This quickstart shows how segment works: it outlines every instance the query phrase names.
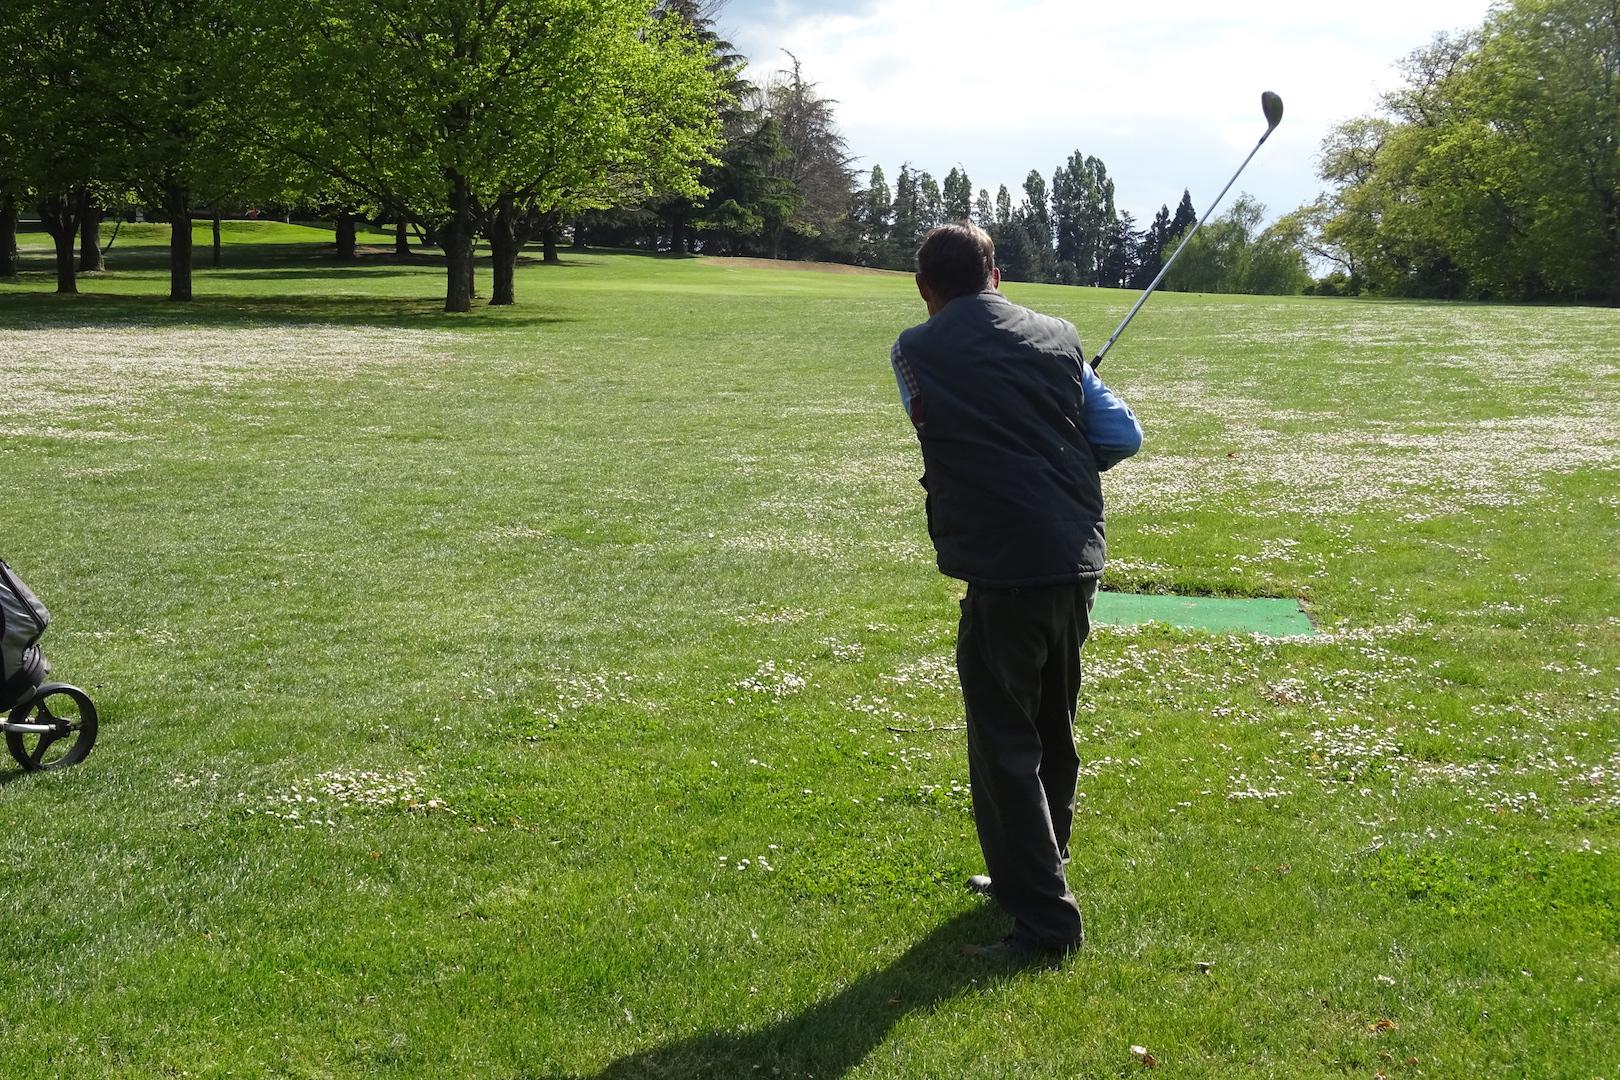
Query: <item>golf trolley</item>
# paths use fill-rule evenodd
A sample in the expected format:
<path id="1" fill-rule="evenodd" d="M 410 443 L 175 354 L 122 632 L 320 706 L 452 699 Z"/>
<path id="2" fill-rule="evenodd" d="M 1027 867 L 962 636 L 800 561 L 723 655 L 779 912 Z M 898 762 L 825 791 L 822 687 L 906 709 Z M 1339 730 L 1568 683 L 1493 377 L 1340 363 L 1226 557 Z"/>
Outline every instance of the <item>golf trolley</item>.
<path id="1" fill-rule="evenodd" d="M 93 748 L 97 732 L 97 711 L 89 696 L 80 688 L 64 683 L 44 681 L 51 667 L 39 647 L 39 640 L 50 620 L 49 613 L 31 591 L 4 562 L 0 560 L 0 712 L 6 713 L 0 724 L 9 751 L 24 770 L 33 771 L 65 768 L 84 760 Z"/>

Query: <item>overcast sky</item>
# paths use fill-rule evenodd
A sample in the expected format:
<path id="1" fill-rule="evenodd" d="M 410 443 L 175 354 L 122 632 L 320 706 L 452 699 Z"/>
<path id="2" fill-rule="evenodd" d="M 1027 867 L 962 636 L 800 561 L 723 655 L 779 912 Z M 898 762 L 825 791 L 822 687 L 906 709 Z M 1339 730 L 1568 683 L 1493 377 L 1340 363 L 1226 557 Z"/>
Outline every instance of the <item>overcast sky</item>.
<path id="1" fill-rule="evenodd" d="M 1116 183 L 1118 205 L 1143 219 L 1188 188 L 1201 214 L 1264 130 L 1258 95 L 1269 88 L 1284 98 L 1287 116 L 1235 187 L 1258 196 L 1272 218 L 1316 196 L 1315 157 L 1322 137 L 1333 122 L 1374 110 L 1379 93 L 1398 84 L 1394 63 L 1441 31 L 1477 27 L 1487 14 L 1487 0 L 1374 0 L 1320 5 L 1299 0 L 1098 2 L 1094 0 L 730 0 L 718 16 L 719 29 L 751 60 L 750 77 L 758 81 L 792 50 L 823 95 L 835 99 L 842 128 L 863 172 L 880 163 L 890 181 L 903 161 L 941 178 L 955 165 L 966 169 L 976 190 L 1005 183 L 1018 201 L 1024 176 L 1034 167 L 1047 178 L 1075 150 L 1102 158 Z"/>

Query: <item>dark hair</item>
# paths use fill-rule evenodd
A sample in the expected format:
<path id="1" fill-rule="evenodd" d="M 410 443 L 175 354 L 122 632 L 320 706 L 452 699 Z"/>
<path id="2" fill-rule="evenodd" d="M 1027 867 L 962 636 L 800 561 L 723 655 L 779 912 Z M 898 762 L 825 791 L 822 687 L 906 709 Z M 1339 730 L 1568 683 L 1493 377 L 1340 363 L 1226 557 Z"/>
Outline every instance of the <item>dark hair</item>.
<path id="1" fill-rule="evenodd" d="M 923 279 L 945 300 L 979 292 L 989 287 L 995 263 L 995 252 L 992 238 L 982 229 L 965 219 L 947 223 L 930 230 L 917 251 L 917 268 Z"/>

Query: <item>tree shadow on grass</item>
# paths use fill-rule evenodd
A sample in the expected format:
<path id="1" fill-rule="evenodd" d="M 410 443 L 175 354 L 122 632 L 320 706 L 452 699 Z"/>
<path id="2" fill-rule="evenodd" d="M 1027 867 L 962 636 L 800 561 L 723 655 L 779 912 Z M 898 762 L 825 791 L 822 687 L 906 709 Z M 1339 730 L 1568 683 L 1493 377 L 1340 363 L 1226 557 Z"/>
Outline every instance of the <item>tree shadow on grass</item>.
<path id="1" fill-rule="evenodd" d="M 980 906 L 941 924 L 889 965 L 862 976 L 846 988 L 795 1015 L 749 1032 L 724 1031 L 703 1033 L 620 1058 L 595 1075 L 592 1080 L 654 1080 L 658 1078 L 805 1078 L 832 1080 L 854 1071 L 888 1036 L 893 1027 L 910 1013 L 929 1010 L 967 991 L 978 991 L 1015 975 L 1019 970 L 961 956 L 962 944 L 997 937 L 1005 928 L 1005 917 L 991 905 Z"/>
<path id="2" fill-rule="evenodd" d="M 516 328 L 576 322 L 577 318 L 520 305 L 493 309 L 476 301 L 469 313 L 445 313 L 442 297 L 383 297 L 360 295 L 284 295 L 276 296 L 198 295 L 187 303 L 173 303 L 160 294 L 83 293 L 64 296 L 41 292 L 8 296 L 2 324 L 24 321 L 49 329 L 103 328 L 108 326 L 193 327 L 245 328 L 254 326 L 316 323 L 340 325 L 452 330 L 491 327 Z"/>

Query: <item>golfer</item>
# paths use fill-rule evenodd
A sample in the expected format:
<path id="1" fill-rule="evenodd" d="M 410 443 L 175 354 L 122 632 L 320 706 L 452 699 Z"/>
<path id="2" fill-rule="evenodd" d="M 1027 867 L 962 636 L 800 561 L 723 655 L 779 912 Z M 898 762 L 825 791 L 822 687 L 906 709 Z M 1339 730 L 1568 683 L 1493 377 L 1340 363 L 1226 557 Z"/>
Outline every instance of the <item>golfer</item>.
<path id="1" fill-rule="evenodd" d="M 1067 955 L 1083 942 L 1082 915 L 1065 879 L 1079 761 L 1072 732 L 1081 675 L 1080 655 L 1104 562 L 1104 514 L 1099 474 L 1139 450 L 1143 434 L 1131 410 L 1108 390 L 1087 364 L 1073 325 L 1026 309 L 1002 297 L 992 238 L 967 220 L 932 229 L 918 249 L 916 282 L 930 318 L 902 333 L 890 353 L 902 401 L 922 446 L 928 525 L 941 573 L 966 581 L 957 644 L 957 666 L 965 702 L 970 779 L 977 831 L 988 875 L 971 878 L 969 886 L 991 895 L 1013 921 L 1011 933 L 995 944 L 968 946 L 969 954 L 1009 962 Z"/>

